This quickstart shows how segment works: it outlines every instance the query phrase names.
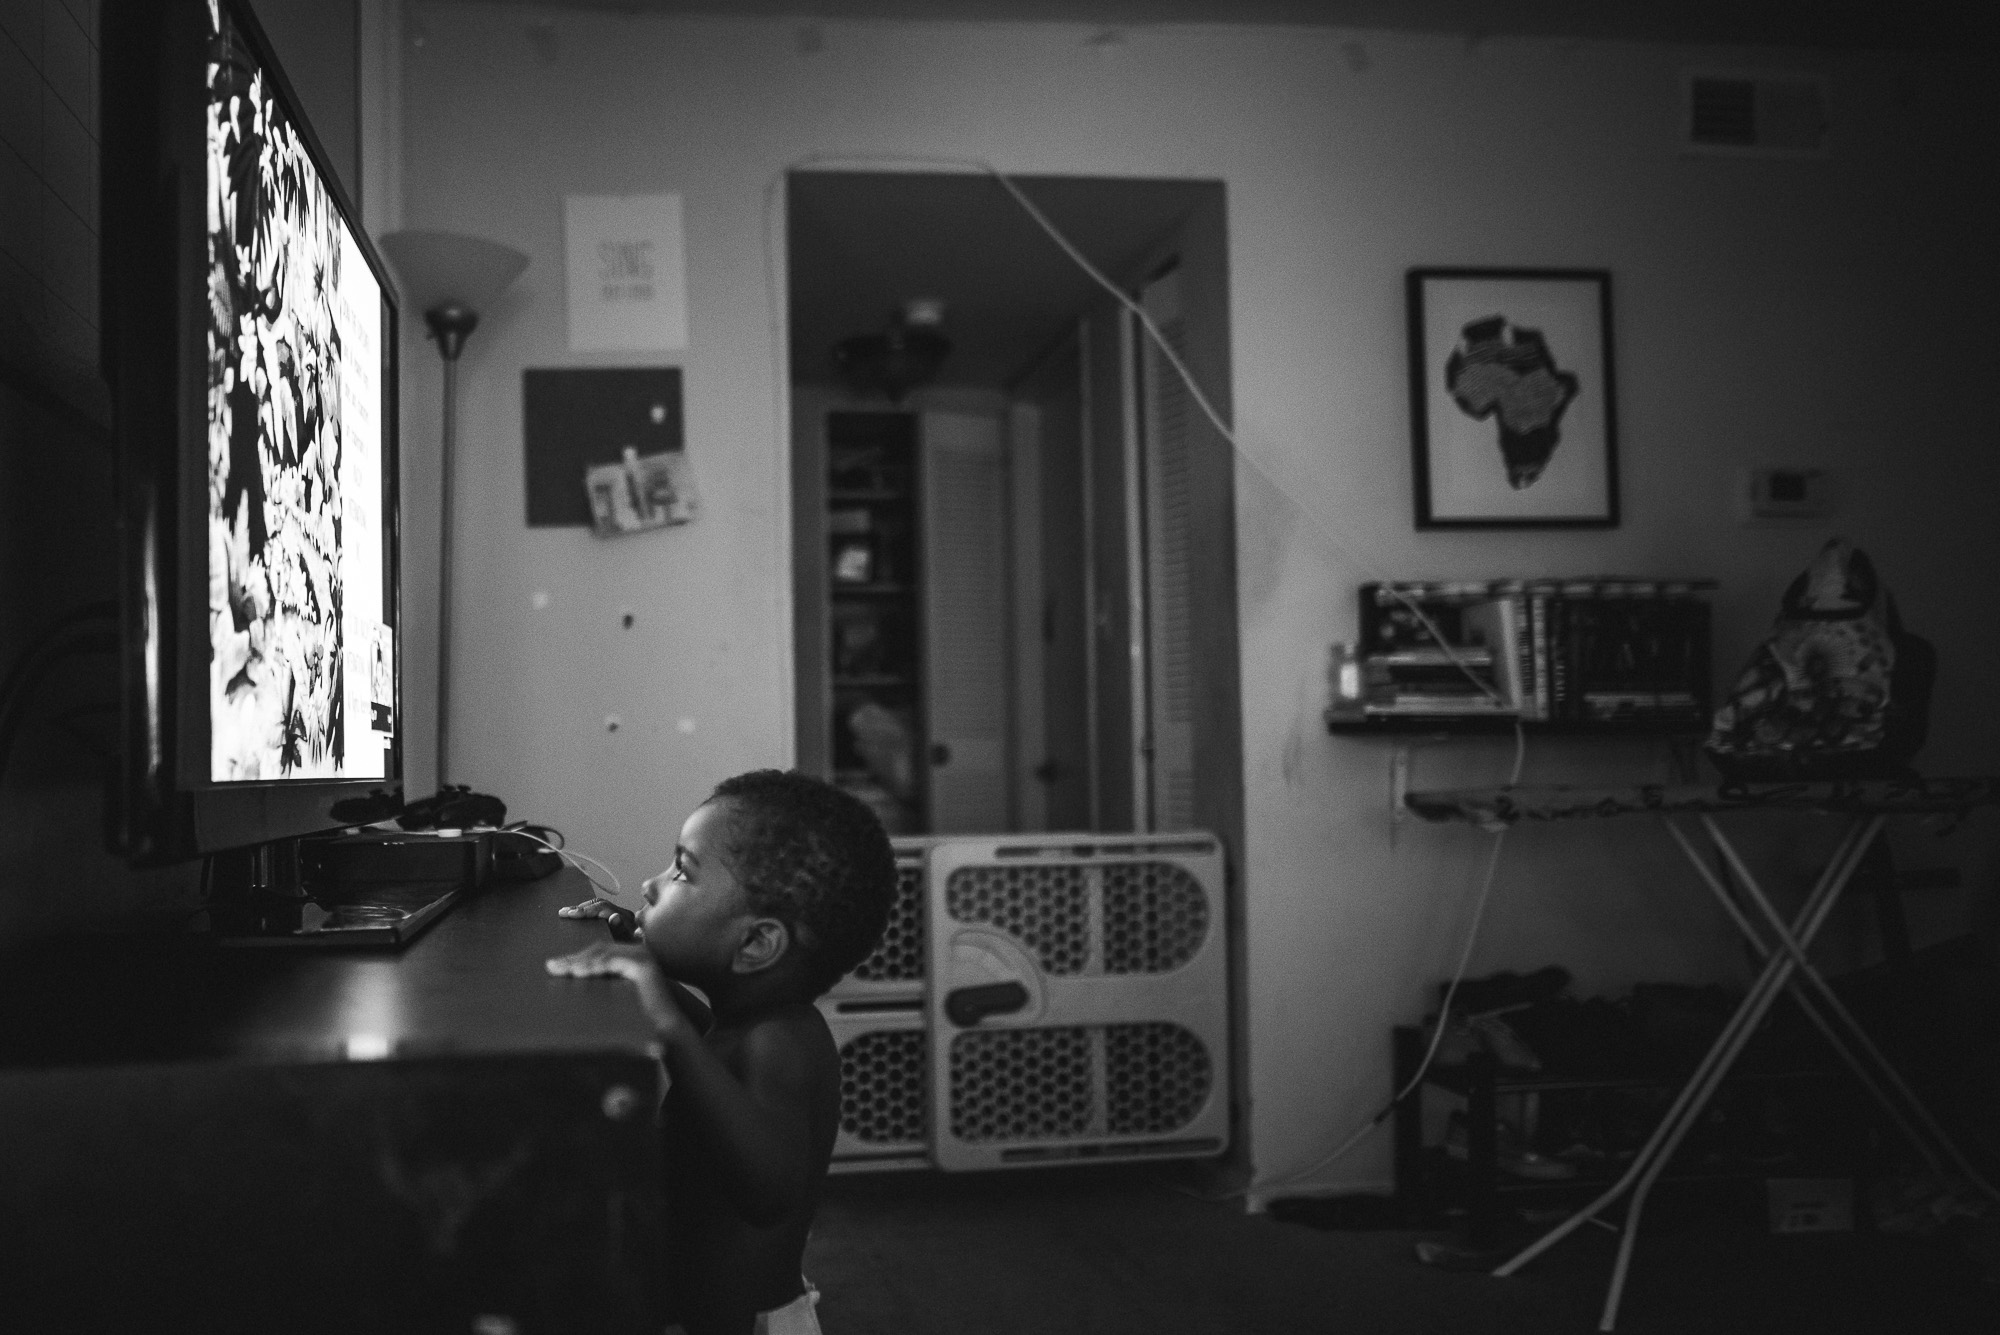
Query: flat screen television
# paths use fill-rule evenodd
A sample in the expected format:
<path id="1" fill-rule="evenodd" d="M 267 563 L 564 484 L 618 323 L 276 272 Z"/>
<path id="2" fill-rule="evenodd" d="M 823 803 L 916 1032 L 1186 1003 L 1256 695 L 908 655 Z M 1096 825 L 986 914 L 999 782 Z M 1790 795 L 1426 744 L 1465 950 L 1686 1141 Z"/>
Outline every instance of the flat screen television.
<path id="1" fill-rule="evenodd" d="M 266 845 L 388 814 L 400 798 L 403 764 L 398 583 L 397 300 L 392 283 L 249 6 L 239 0 L 106 0 L 100 12 L 103 368 L 113 396 L 121 541 L 121 764 L 111 807 L 111 843 L 134 863 L 160 863 Z"/>

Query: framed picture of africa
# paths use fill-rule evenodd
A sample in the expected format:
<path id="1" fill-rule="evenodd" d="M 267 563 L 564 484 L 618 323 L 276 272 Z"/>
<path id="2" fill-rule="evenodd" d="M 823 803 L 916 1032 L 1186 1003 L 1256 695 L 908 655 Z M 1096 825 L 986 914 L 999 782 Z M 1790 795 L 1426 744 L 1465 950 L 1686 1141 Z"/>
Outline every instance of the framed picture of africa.
<path id="1" fill-rule="evenodd" d="M 1610 283 L 1607 270 L 1419 268 L 1407 273 L 1416 525 L 1419 529 L 1559 527 L 1606 528 L 1619 523 Z"/>

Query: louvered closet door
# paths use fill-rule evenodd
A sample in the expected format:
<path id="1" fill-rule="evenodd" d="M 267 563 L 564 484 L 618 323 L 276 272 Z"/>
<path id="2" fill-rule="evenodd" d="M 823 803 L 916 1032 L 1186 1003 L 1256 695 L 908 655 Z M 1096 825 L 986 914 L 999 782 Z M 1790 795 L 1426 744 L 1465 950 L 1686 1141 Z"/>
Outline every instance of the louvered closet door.
<path id="1" fill-rule="evenodd" d="M 1007 512 L 1001 421 L 999 417 L 927 411 L 922 416 L 927 733 L 930 741 L 929 806 L 931 831 L 943 834 L 996 832 L 1008 828 L 1007 741 L 1009 689 L 1007 675 Z"/>
<path id="2" fill-rule="evenodd" d="M 1143 339 L 1141 450 L 1145 507 L 1144 530 L 1147 609 L 1146 714 L 1150 737 L 1149 829 L 1161 831 L 1188 829 L 1194 824 L 1194 730 L 1197 672 L 1192 621 L 1193 503 L 1190 462 L 1193 432 L 1209 429 L 1185 383 L 1149 335 Z M 1178 271 L 1155 280 L 1143 290 L 1141 305 L 1183 361 L 1186 347 Z"/>

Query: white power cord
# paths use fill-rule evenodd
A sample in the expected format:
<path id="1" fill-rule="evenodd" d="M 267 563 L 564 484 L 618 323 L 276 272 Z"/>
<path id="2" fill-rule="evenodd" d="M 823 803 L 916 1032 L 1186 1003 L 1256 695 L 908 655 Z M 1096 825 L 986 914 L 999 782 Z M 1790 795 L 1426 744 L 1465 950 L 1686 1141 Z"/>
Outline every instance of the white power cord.
<path id="1" fill-rule="evenodd" d="M 627 907 L 619 876 L 603 863 L 588 855 L 573 851 L 520 827 L 508 827 L 500 832 L 530 840 L 554 852 L 566 863 L 580 872 L 592 885 L 597 897 L 627 911 L 637 912 L 636 908 Z M 608 886 L 591 874 L 585 864 L 600 869 L 609 879 Z"/>

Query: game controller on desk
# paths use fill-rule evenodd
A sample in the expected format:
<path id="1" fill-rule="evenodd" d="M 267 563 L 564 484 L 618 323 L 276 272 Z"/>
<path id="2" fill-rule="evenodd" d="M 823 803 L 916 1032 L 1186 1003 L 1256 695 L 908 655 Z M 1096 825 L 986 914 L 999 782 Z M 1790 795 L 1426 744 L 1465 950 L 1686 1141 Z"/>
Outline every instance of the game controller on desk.
<path id="1" fill-rule="evenodd" d="M 563 834 L 551 827 L 523 822 L 505 824 L 506 806 L 498 797 L 474 792 L 466 785 L 447 785 L 434 795 L 396 810 L 387 806 L 387 795 L 378 793 L 363 801 L 383 799 L 375 818 L 382 819 L 392 814 L 396 825 L 413 834 L 430 833 L 444 839 L 468 833 L 485 835 L 490 843 L 487 879 L 517 881 L 537 879 L 552 874 L 565 862 Z M 597 894 L 611 909 L 604 917 L 608 933 L 615 941 L 628 942 L 639 939 L 637 913 L 642 903 L 637 896 L 607 888 L 592 878 Z"/>
<path id="2" fill-rule="evenodd" d="M 474 792 L 466 785 L 445 785 L 434 795 L 409 803 L 390 813 L 398 826 L 407 831 L 433 831 L 447 829 L 497 829 L 506 823 L 506 803 L 496 796 Z"/>
<path id="3" fill-rule="evenodd" d="M 379 826 L 391 821 L 404 832 L 446 839 L 477 836 L 487 845 L 486 864 L 480 880 L 519 881 L 539 879 L 554 873 L 562 865 L 564 837 L 556 828 L 525 821 L 506 823 L 507 804 L 497 796 L 475 792 L 467 785 L 445 785 L 434 795 L 406 804 L 381 790 L 335 807 L 334 815 L 354 826 Z"/>
<path id="4" fill-rule="evenodd" d="M 505 825 L 506 809 L 501 799 L 458 785 L 406 806 L 395 795 L 380 790 L 338 805 L 331 814 L 347 826 L 341 832 L 297 840 L 286 860 L 290 874 L 255 878 L 248 884 L 215 884 L 209 910 L 214 931 L 226 944 L 404 945 L 459 900 L 493 883 L 529 881 L 550 875 L 563 864 L 562 835 L 554 828 L 522 822 Z"/>
<path id="5" fill-rule="evenodd" d="M 406 831 L 436 830 L 440 835 L 460 828 L 491 829 L 490 877 L 497 880 L 531 880 L 554 873 L 563 863 L 563 836 L 555 828 L 521 822 L 504 826 L 506 807 L 499 797 L 473 792 L 465 785 L 448 785 L 433 796 L 407 806 L 394 819 Z M 604 917 L 608 933 L 615 941 L 628 942 L 639 939 L 637 897 L 616 894 L 597 884 L 598 897 L 612 907 Z"/>

